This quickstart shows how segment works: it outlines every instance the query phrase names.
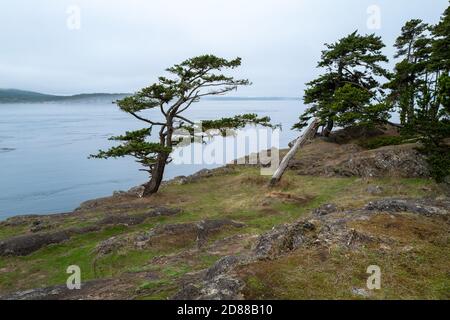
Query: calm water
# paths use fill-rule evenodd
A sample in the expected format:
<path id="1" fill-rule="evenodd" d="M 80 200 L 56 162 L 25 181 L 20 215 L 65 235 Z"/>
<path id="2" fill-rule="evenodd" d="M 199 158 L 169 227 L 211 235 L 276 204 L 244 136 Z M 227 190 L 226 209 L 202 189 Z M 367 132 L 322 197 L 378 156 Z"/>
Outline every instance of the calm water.
<path id="1" fill-rule="evenodd" d="M 73 210 L 82 202 L 94 198 L 111 195 L 114 190 L 126 190 L 147 181 L 146 173 L 138 171 L 139 165 L 129 158 L 116 160 L 88 160 L 88 155 L 94 153 L 101 148 L 106 148 L 112 145 L 106 138 L 126 131 L 143 128 L 142 124 L 121 111 L 109 101 L 66 104 L 53 103 L 37 104 L 0 104 L 0 220 L 15 215 L 65 212 Z M 289 100 L 280 101 L 203 101 L 192 107 L 187 114 L 192 120 L 211 119 L 245 113 L 257 113 L 262 116 L 270 116 L 274 123 L 280 123 L 284 126 L 281 133 L 280 146 L 285 147 L 297 134 L 289 129 L 304 109 L 299 101 Z M 203 168 L 217 167 L 217 165 L 180 165 L 170 164 L 166 170 L 165 179 L 191 174 Z"/>

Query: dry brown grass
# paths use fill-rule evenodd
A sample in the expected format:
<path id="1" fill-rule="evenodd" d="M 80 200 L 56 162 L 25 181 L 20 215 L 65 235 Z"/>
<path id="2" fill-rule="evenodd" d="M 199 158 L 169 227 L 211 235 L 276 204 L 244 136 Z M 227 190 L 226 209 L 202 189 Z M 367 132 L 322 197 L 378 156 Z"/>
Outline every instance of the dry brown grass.
<path id="1" fill-rule="evenodd" d="M 352 248 L 340 245 L 334 245 L 327 247 L 302 247 L 288 254 L 272 260 L 259 261 L 239 268 L 236 274 L 247 283 L 244 293 L 246 299 L 360 299 L 364 297 L 354 293 L 353 288 L 364 289 L 370 299 L 450 299 L 450 276 L 448 266 L 450 255 L 450 225 L 441 219 L 430 218 L 409 214 L 376 214 L 369 219 L 350 223 L 349 227 L 355 228 L 357 232 L 372 235 L 384 241 L 374 245 Z M 366 270 L 369 265 L 379 265 L 382 272 L 382 290 L 369 291 L 366 287 L 367 274 Z"/>
<path id="2" fill-rule="evenodd" d="M 379 237 L 383 237 L 393 239 L 402 244 L 410 244 L 413 242 L 430 241 L 444 234 L 450 234 L 450 226 L 441 219 L 423 218 L 425 217 L 412 214 L 376 214 L 368 221 L 355 221 L 350 223 L 350 226 L 354 228 L 358 231 Z"/>

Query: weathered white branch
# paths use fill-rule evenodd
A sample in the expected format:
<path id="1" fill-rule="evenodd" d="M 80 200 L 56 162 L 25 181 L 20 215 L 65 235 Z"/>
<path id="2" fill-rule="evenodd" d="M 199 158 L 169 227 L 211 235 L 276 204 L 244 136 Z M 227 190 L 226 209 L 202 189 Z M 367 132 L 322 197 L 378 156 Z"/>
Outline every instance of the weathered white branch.
<path id="1" fill-rule="evenodd" d="M 298 138 L 294 145 L 283 159 L 278 168 L 274 174 L 270 182 L 270 186 L 274 186 L 281 180 L 282 176 L 287 168 L 290 161 L 295 155 L 299 149 L 303 146 L 316 135 L 320 122 L 320 120 L 316 118 L 309 126 L 305 132 L 302 136 Z"/>

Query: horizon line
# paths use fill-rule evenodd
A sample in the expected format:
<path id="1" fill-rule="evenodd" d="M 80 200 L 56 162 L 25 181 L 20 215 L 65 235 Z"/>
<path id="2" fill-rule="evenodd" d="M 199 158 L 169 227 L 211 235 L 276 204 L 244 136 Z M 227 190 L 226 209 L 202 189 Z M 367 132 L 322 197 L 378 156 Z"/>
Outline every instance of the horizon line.
<path id="1" fill-rule="evenodd" d="M 130 92 L 85 92 L 70 94 L 60 94 L 46 93 L 38 91 L 29 90 L 13 88 L 0 88 L 0 91 L 14 91 L 32 93 L 49 96 L 56 97 L 63 97 L 67 98 L 80 96 L 85 95 L 134 95 Z M 237 99 L 247 100 L 254 99 L 263 99 L 268 100 L 273 99 L 296 100 L 300 100 L 302 97 L 286 96 L 275 96 L 277 95 L 269 96 L 232 96 L 218 95 L 216 96 L 211 96 L 202 98 L 205 100 L 223 100 L 230 99 L 228 100 Z"/>

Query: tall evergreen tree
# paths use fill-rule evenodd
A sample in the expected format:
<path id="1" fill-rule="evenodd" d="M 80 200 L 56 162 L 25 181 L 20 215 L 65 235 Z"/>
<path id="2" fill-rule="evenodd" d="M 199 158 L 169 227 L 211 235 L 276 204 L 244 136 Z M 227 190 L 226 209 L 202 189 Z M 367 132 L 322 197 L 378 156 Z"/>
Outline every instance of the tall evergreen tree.
<path id="1" fill-rule="evenodd" d="M 429 25 L 418 19 L 409 21 L 402 27 L 401 34 L 397 39 L 394 46 L 397 50 L 395 57 L 402 59 L 396 64 L 393 76 L 384 87 L 391 90 L 388 100 L 392 107 L 399 110 L 401 122 L 403 124 L 411 123 L 414 119 L 417 105 L 420 99 L 422 105 L 426 104 L 429 97 L 428 84 L 432 80 L 429 74 L 429 62 L 431 51 L 431 40 L 429 31 L 430 29 Z"/>
<path id="2" fill-rule="evenodd" d="M 440 182 L 450 175 L 450 148 L 444 140 L 450 136 L 450 78 L 449 74 L 450 68 L 450 7 L 448 7 L 441 18 L 440 22 L 435 26 L 430 26 L 417 19 L 406 23 L 395 45 L 397 49 L 396 58 L 402 58 L 396 66 L 390 82 L 385 85 L 391 90 L 387 100 L 392 107 L 398 108 L 403 126 L 402 134 L 417 137 L 422 143 L 419 149 L 427 156 L 433 176 Z"/>
<path id="3" fill-rule="evenodd" d="M 433 93 L 430 106 L 426 111 L 421 113 L 414 126 L 415 131 L 420 133 L 423 146 L 422 151 L 428 156 L 428 160 L 431 166 L 433 176 L 439 181 L 445 181 L 450 184 L 450 150 L 449 141 L 445 141 L 450 137 L 450 5 L 445 11 L 437 25 L 432 28 L 432 34 L 433 36 L 430 67 L 431 71 L 435 74 L 434 83 L 430 85 L 430 89 Z"/>
<path id="4" fill-rule="evenodd" d="M 378 78 L 388 77 L 388 71 L 380 65 L 389 60 L 380 52 L 385 46 L 380 38 L 373 34 L 362 36 L 355 32 L 332 44 L 326 44 L 327 49 L 322 52 L 321 60 L 318 64 L 318 68 L 324 68 L 326 72 L 314 80 L 308 83 L 304 96 L 305 105 L 311 105 L 300 117 L 300 121 L 293 128 L 301 129 L 306 126 L 309 120 L 313 117 L 319 118 L 324 128 L 323 133 L 327 137 L 335 125 L 345 126 L 357 124 L 371 124 L 386 121 L 389 116 L 387 107 L 382 101 L 382 92 Z"/>
<path id="5" fill-rule="evenodd" d="M 440 22 L 431 30 L 435 38 L 433 45 L 433 49 L 432 56 L 435 67 L 443 71 L 443 73 L 447 72 L 448 75 L 450 68 L 450 5 L 445 11 L 441 18 Z"/>

